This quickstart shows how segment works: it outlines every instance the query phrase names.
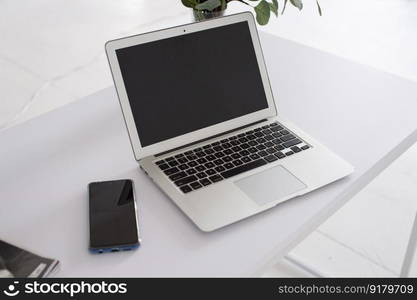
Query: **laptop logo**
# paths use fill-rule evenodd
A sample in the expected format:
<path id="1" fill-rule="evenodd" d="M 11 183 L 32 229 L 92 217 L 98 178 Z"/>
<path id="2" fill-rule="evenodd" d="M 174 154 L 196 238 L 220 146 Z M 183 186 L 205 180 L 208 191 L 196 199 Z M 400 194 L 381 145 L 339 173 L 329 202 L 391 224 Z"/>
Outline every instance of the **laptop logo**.
<path id="1" fill-rule="evenodd" d="M 12 297 L 13 297 L 19 294 L 20 292 L 20 291 L 16 289 L 16 285 L 20 282 L 18 281 L 14 281 L 14 283 L 9 285 L 8 288 L 8 289 L 3 291 L 5 295 Z"/>

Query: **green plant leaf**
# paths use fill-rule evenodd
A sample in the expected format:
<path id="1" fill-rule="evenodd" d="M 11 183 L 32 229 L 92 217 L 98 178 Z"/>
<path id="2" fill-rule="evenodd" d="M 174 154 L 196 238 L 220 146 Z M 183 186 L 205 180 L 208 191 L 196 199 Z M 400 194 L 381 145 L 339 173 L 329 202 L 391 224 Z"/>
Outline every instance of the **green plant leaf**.
<path id="1" fill-rule="evenodd" d="M 256 13 L 256 19 L 259 25 L 265 25 L 268 23 L 270 16 L 270 8 L 268 2 L 264 1 L 266 0 L 261 0 L 257 6 L 254 9 Z"/>
<path id="2" fill-rule="evenodd" d="M 221 9 L 224 10 L 227 8 L 227 1 L 225 0 L 221 0 Z"/>
<path id="3" fill-rule="evenodd" d="M 274 16 L 278 16 L 278 0 L 272 0 L 272 3 L 268 3 L 271 11 L 276 15 Z"/>
<path id="4" fill-rule="evenodd" d="M 281 14 L 283 14 L 286 8 L 286 7 L 288 0 L 285 0 L 284 3 L 284 4 Z"/>
<path id="5" fill-rule="evenodd" d="M 204 10 L 211 11 L 218 7 L 222 5 L 221 1 L 219 0 L 208 0 L 204 2 L 196 5 L 194 8 L 198 10 Z"/>
<path id="6" fill-rule="evenodd" d="M 318 10 L 320 16 L 322 16 L 322 10 L 320 5 L 318 1 L 319 0 L 316 0 L 316 2 Z"/>
<path id="7" fill-rule="evenodd" d="M 196 0 L 181 0 L 182 4 L 187 7 L 192 8 L 198 4 Z"/>
<path id="8" fill-rule="evenodd" d="M 302 10 L 303 6 L 302 0 L 290 0 L 290 1 L 293 5 L 294 6 L 298 8 L 300 10 Z"/>

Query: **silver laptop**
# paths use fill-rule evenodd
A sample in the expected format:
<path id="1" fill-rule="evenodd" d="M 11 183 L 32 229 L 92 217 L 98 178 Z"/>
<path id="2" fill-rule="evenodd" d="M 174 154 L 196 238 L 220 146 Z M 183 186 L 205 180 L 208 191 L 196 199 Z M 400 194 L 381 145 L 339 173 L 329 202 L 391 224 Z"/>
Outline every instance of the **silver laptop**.
<path id="1" fill-rule="evenodd" d="M 178 207 L 203 231 L 211 231 L 271 208 L 280 203 L 323 186 L 350 174 L 353 167 L 277 113 L 253 16 L 249 12 L 230 16 L 129 37 L 111 41 L 106 44 L 106 51 L 135 157 L 143 170 Z"/>

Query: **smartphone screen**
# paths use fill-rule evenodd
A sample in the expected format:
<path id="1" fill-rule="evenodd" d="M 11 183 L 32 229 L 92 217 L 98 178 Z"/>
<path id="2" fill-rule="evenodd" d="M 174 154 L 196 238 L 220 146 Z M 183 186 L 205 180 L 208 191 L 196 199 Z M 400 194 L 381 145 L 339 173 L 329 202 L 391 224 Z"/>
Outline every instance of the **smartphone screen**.
<path id="1" fill-rule="evenodd" d="M 125 250 L 129 250 L 135 248 L 139 245 L 138 230 L 136 212 L 136 205 L 134 197 L 133 185 L 131 180 L 115 180 L 117 181 L 94 182 L 89 184 L 89 207 L 90 229 L 90 250 L 94 252 L 101 252 Z"/>

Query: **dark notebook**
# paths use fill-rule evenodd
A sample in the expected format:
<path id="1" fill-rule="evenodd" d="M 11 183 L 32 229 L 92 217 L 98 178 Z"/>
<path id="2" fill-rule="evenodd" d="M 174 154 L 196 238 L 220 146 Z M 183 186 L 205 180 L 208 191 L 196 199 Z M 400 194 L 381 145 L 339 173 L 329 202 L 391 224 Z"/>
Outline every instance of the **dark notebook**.
<path id="1" fill-rule="evenodd" d="M 55 270 L 59 262 L 58 260 L 42 257 L 20 248 L 0 240 L 0 277 L 21 277 L 19 278 L 28 277 L 35 278 L 46 277 L 51 274 L 51 272 Z"/>

